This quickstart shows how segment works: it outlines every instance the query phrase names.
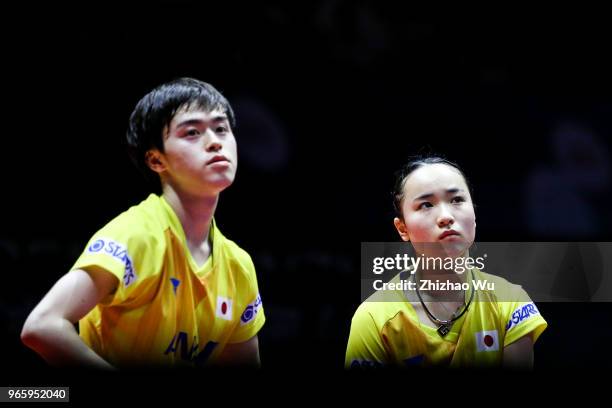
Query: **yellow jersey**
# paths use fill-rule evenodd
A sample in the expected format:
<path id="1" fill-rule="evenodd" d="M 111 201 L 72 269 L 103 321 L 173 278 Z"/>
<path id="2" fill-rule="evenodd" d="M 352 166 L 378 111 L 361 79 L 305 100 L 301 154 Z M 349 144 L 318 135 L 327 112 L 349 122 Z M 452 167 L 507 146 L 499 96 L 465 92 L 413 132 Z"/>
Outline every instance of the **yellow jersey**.
<path id="1" fill-rule="evenodd" d="M 436 329 L 421 323 L 414 308 L 401 289 L 375 293 L 358 307 L 352 321 L 345 361 L 346 368 L 386 366 L 435 366 L 470 367 L 501 366 L 504 347 L 531 333 L 534 343 L 548 325 L 522 287 L 510 283 L 506 280 L 474 269 L 474 281 L 495 282 L 495 291 L 475 289 L 473 300 L 466 313 L 453 323 L 449 332 L 443 338 Z M 392 282 L 399 282 L 407 271 L 395 276 Z M 499 297 L 509 301 L 499 301 Z"/>
<path id="2" fill-rule="evenodd" d="M 228 343 L 244 342 L 256 335 L 265 322 L 265 318 L 253 263 L 249 255 L 236 244 L 223 236 L 213 219 L 210 230 L 211 254 L 203 265 L 198 266 L 189 252 L 181 223 L 171 207 L 163 197 L 151 194 L 147 199 L 116 217 L 93 236 L 72 269 L 85 269 L 94 266 L 107 270 L 119 279 L 118 288 L 79 321 L 79 333 L 84 342 L 108 362 L 118 367 L 144 365 L 204 365 L 213 363 Z"/>

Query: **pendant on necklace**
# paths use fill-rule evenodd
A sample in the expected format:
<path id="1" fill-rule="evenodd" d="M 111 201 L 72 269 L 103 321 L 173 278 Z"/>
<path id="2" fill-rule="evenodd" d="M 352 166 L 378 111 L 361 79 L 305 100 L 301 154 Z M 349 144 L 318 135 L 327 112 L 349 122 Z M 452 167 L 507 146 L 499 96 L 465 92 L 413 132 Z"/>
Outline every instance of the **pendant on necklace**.
<path id="1" fill-rule="evenodd" d="M 443 337 L 447 335 L 450 331 L 450 330 L 452 323 L 450 324 L 441 324 L 437 330 L 439 334 Z"/>

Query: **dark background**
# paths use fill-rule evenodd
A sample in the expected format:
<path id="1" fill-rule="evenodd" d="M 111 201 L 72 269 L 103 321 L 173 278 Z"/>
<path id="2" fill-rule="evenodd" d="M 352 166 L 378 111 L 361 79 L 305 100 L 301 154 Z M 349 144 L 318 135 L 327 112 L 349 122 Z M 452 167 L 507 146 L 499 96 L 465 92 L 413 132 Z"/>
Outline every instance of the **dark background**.
<path id="1" fill-rule="evenodd" d="M 596 11 L 584 15 L 568 10 L 564 16 L 509 10 L 424 17 L 414 10 L 391 3 L 337 0 L 296 5 L 173 2 L 125 6 L 104 4 L 21 7 L 3 15 L 3 126 L 1 262 L 4 277 L 0 292 L 0 320 L 7 367 L 16 370 L 44 370 L 45 363 L 19 343 L 19 333 L 25 317 L 56 279 L 68 270 L 92 234 L 120 212 L 144 199 L 149 191 L 127 157 L 123 143 L 128 117 L 137 101 L 154 86 L 183 75 L 209 81 L 228 97 L 236 112 L 240 163 L 236 183 L 221 196 L 217 219 L 222 231 L 253 255 L 268 322 L 259 336 L 263 364 L 273 370 L 299 366 L 341 370 L 351 317 L 360 302 L 359 255 L 361 241 L 396 241 L 390 194 L 394 172 L 411 154 L 437 152 L 461 164 L 473 187 L 477 214 L 477 241 L 609 241 L 612 226 L 610 168 L 612 85 L 609 46 L 612 30 Z M 612 338 L 610 303 L 543 303 L 538 306 L 550 325 L 536 345 L 536 366 L 541 369 L 602 366 L 612 361 L 604 351 Z"/>

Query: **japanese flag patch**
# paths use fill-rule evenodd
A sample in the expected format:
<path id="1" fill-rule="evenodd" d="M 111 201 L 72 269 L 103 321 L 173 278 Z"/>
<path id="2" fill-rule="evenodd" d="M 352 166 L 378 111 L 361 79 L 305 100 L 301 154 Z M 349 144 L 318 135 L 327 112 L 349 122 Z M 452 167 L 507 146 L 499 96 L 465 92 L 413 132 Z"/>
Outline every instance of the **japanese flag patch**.
<path id="1" fill-rule="evenodd" d="M 218 317 L 227 320 L 232 320 L 232 300 L 229 298 L 218 296 L 217 299 L 216 313 L 216 317 Z"/>
<path id="2" fill-rule="evenodd" d="M 499 338 L 497 330 L 492 330 L 490 331 L 483 331 L 475 333 L 476 339 L 476 347 L 478 352 L 499 351 Z"/>

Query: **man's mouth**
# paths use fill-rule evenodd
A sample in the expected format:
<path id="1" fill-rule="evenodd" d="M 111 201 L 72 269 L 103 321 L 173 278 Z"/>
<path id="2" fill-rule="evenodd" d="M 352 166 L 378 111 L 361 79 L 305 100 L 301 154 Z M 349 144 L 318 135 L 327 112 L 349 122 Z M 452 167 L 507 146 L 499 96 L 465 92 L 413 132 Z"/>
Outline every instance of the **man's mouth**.
<path id="1" fill-rule="evenodd" d="M 206 163 L 207 165 L 219 162 L 229 162 L 229 159 L 222 155 L 216 155 Z"/>

